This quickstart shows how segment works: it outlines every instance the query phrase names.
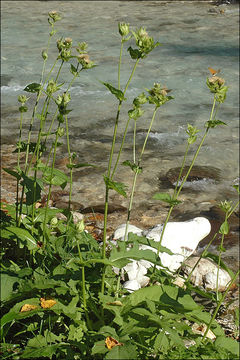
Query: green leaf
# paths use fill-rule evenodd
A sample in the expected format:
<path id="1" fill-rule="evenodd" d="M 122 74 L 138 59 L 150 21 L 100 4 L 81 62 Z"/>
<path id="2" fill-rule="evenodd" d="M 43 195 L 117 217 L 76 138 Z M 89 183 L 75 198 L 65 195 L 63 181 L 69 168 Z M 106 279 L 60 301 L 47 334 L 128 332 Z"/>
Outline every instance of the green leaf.
<path id="1" fill-rule="evenodd" d="M 17 172 L 7 168 L 3 168 L 3 170 L 14 177 L 18 180 L 22 179 L 21 178 L 21 175 Z"/>
<path id="2" fill-rule="evenodd" d="M 41 87 L 42 86 L 38 83 L 32 83 L 28 85 L 23 89 L 23 90 L 27 92 L 34 93 L 39 92 L 39 91 Z"/>
<path id="3" fill-rule="evenodd" d="M 152 239 L 147 239 L 149 238 L 139 236 L 130 232 L 128 235 L 128 239 L 127 243 L 137 243 L 150 246 L 155 249 L 158 249 L 160 244 Z M 171 250 L 163 246 L 160 246 L 160 252 L 164 252 L 169 254 L 170 255 L 174 255 Z"/>
<path id="4" fill-rule="evenodd" d="M 154 350 L 156 351 L 160 351 L 161 349 L 161 351 L 165 350 L 165 351 L 167 350 L 169 346 L 169 342 L 167 337 L 164 332 L 160 332 L 156 337 L 154 344 Z"/>
<path id="5" fill-rule="evenodd" d="M 74 76 L 78 75 L 78 73 L 77 68 L 73 65 L 71 63 L 71 67 L 70 71 Z"/>
<path id="6" fill-rule="evenodd" d="M 221 337 L 217 337 L 216 341 L 215 339 L 215 344 L 216 348 L 223 348 L 227 350 L 238 357 L 239 359 L 239 345 L 237 341 L 225 336 L 219 336 Z"/>
<path id="7" fill-rule="evenodd" d="M 127 249 L 124 242 L 119 241 L 117 247 L 113 247 L 110 254 L 109 261 L 110 261 L 115 264 L 116 267 L 121 268 L 131 261 L 131 259 L 138 260 L 146 260 L 154 264 L 161 265 L 160 261 L 155 253 L 151 250 L 140 250 L 139 251 L 137 243 L 136 245 L 135 243 L 131 249 Z"/>
<path id="8" fill-rule="evenodd" d="M 75 168 L 90 167 L 96 167 L 96 165 L 94 165 L 87 163 L 80 163 L 76 164 L 69 164 L 65 165 L 68 166 L 66 167 L 70 169 Z"/>
<path id="9" fill-rule="evenodd" d="M 163 193 L 156 193 L 153 197 L 153 199 L 162 201 L 168 203 L 172 206 L 175 206 L 181 203 L 181 201 L 174 199 L 169 195 L 171 194 Z"/>
<path id="10" fill-rule="evenodd" d="M 222 121 L 218 120 L 210 120 L 205 123 L 205 127 L 210 128 L 215 128 L 216 126 L 223 125 L 227 126 L 227 124 Z"/>
<path id="11" fill-rule="evenodd" d="M 233 189 L 234 187 L 237 191 L 240 196 L 240 190 L 239 185 L 233 185 Z"/>
<path id="12" fill-rule="evenodd" d="M 220 234 L 227 235 L 229 232 L 229 225 L 226 219 L 221 225 L 219 231 Z"/>
<path id="13" fill-rule="evenodd" d="M 23 172 L 22 175 L 23 180 L 21 183 L 21 185 L 25 186 L 26 200 L 26 205 L 31 205 L 35 202 L 41 199 L 41 190 L 43 187 L 42 183 L 40 179 L 36 179 L 36 183 L 35 180 L 33 178 L 26 176 Z"/>
<path id="14" fill-rule="evenodd" d="M 126 191 L 126 185 L 122 183 L 118 182 L 115 182 L 111 180 L 107 177 L 104 174 L 104 181 L 106 185 L 109 189 L 115 190 L 115 191 L 126 198 L 127 196 L 125 189 Z"/>
<path id="15" fill-rule="evenodd" d="M 137 50 L 139 49 L 134 49 L 130 46 L 127 50 L 129 53 L 132 59 L 138 59 L 142 57 L 142 55 L 141 51 Z"/>
<path id="16" fill-rule="evenodd" d="M 142 171 L 142 167 L 139 166 L 133 163 L 128 160 L 125 161 L 121 164 L 124 166 L 129 166 L 133 172 L 138 173 L 136 174 L 140 174 Z"/>
<path id="17" fill-rule="evenodd" d="M 120 360 L 118 359 L 125 360 L 131 360 L 136 359 L 138 358 L 138 354 L 136 350 L 136 346 L 131 344 L 130 342 L 126 342 L 121 346 L 116 346 L 114 347 L 110 350 L 109 351 L 106 356 L 105 359 L 112 360 Z"/>
<path id="18" fill-rule="evenodd" d="M 18 227 L 10 226 L 12 227 L 6 227 L 5 230 L 6 230 L 10 233 L 11 233 L 17 237 L 22 245 L 22 248 L 25 244 L 27 246 L 28 250 L 35 250 L 37 249 L 37 245 L 36 241 L 32 235 L 26 230 Z"/>
<path id="19" fill-rule="evenodd" d="M 1 301 L 3 301 L 3 302 L 9 299 L 11 296 L 13 290 L 13 286 L 14 284 L 19 282 L 19 278 L 16 276 L 10 276 L 9 274 L 1 272 Z"/>
<path id="20" fill-rule="evenodd" d="M 107 87 L 112 94 L 116 96 L 115 97 L 120 101 L 123 101 L 127 99 L 124 97 L 124 93 L 120 90 L 112 86 L 111 84 L 100 81 L 103 85 Z"/>

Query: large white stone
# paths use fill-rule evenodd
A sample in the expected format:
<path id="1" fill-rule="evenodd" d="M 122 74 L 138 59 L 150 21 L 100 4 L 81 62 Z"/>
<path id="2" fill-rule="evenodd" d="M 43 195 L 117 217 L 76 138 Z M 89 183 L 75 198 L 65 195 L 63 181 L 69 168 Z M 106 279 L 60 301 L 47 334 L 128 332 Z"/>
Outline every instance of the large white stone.
<path id="1" fill-rule="evenodd" d="M 210 259 L 202 258 L 192 273 L 190 280 L 194 285 L 199 286 L 203 286 L 206 290 L 210 290 L 215 291 L 217 283 L 217 264 Z M 219 270 L 218 285 L 218 289 L 221 293 L 225 290 L 228 284 L 231 280 L 230 276 L 226 270 L 220 268 Z M 182 268 L 182 269 L 186 275 L 189 275 L 192 269 L 195 265 L 199 259 L 199 257 L 195 256 L 186 260 Z"/>
<path id="2" fill-rule="evenodd" d="M 184 260 L 194 252 L 199 242 L 210 233 L 211 227 L 210 223 L 206 218 L 198 217 L 192 220 L 184 222 L 169 222 L 166 226 L 161 245 L 171 250 L 174 255 L 170 255 L 164 252 L 160 252 L 159 256 L 161 260 L 162 265 L 172 272 L 174 272 L 180 267 Z M 141 260 L 137 261 L 133 260 L 132 262 L 126 265 L 123 269 L 127 272 L 129 281 L 124 283 L 124 287 L 130 291 L 134 291 L 138 288 L 146 286 L 150 278 L 144 275 L 147 273 L 147 269 L 153 265 L 153 264 L 145 260 Z M 161 223 L 152 229 L 147 231 L 143 231 L 135 226 L 129 224 L 127 233 L 132 232 L 140 236 L 143 235 L 158 242 L 160 241 L 161 234 L 163 227 Z M 126 224 L 121 224 L 116 230 L 113 237 L 114 240 L 124 240 Z M 147 245 L 139 245 L 142 250 L 149 249 L 156 253 L 157 250 Z"/>

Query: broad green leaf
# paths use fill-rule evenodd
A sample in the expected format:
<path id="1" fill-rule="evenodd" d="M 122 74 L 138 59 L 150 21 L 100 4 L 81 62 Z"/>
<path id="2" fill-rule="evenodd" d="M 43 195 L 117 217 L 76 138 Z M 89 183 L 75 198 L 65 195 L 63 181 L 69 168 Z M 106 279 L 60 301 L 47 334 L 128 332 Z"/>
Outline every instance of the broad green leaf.
<path id="1" fill-rule="evenodd" d="M 100 81 L 103 85 L 107 87 L 112 94 L 115 95 L 115 96 L 119 101 L 123 101 L 127 99 L 124 97 L 124 93 L 120 90 L 114 87 L 110 84 L 105 82 Z"/>
<path id="2" fill-rule="evenodd" d="M 19 278 L 16 276 L 10 276 L 9 274 L 5 273 L 2 272 L 1 275 L 1 301 L 3 301 L 3 302 L 9 299 L 11 296 L 13 290 L 13 286 L 14 284 L 19 282 Z"/>
<path id="3" fill-rule="evenodd" d="M 227 350 L 236 356 L 239 357 L 239 343 L 231 338 L 224 336 L 219 336 L 221 337 L 217 337 L 217 338 L 215 341 L 215 346 L 221 348 L 223 348 Z"/>
<path id="4" fill-rule="evenodd" d="M 136 243 L 136 242 L 140 244 L 151 246 L 152 248 L 157 249 L 159 248 L 159 243 L 153 240 L 154 239 L 149 239 L 145 237 L 139 236 L 130 232 L 128 235 L 128 239 L 127 243 Z M 160 252 L 164 252 L 170 254 L 168 255 L 173 255 L 172 251 L 169 249 L 163 246 L 160 246 Z"/>
<path id="5" fill-rule="evenodd" d="M 31 205 L 35 202 L 41 199 L 41 191 L 43 187 L 42 183 L 40 179 L 36 179 L 36 183 L 34 179 L 28 176 L 26 176 L 23 172 L 22 175 L 23 180 L 21 181 L 21 185 L 25 186 L 26 199 L 26 203 L 27 205 Z"/>
<path id="6" fill-rule="evenodd" d="M 169 195 L 171 194 L 163 193 L 156 193 L 153 197 L 153 199 L 162 201 L 168 203 L 172 206 L 175 206 L 181 203 L 181 201 L 174 199 Z"/>
<path id="7" fill-rule="evenodd" d="M 227 221 L 227 220 L 223 222 L 220 227 L 219 232 L 221 234 L 227 235 L 229 232 L 229 225 Z"/>
<path id="8" fill-rule="evenodd" d="M 91 354 L 93 355 L 98 354 L 104 354 L 108 352 L 109 351 L 105 345 L 105 343 L 104 339 L 100 341 L 98 341 L 96 342 L 93 347 L 92 350 Z"/>
<path id="9" fill-rule="evenodd" d="M 5 228 L 9 233 L 14 235 L 17 236 L 17 237 L 22 245 L 22 246 L 26 245 L 29 251 L 30 250 L 36 250 L 37 248 L 37 243 L 33 236 L 26 230 L 18 227 L 10 226 L 12 227 L 7 227 Z"/>
<path id="10" fill-rule="evenodd" d="M 139 250 L 137 245 L 134 245 L 131 249 L 127 249 L 124 242 L 119 241 L 118 243 L 118 247 L 113 247 L 109 258 L 110 261 L 115 264 L 116 267 L 121 268 L 131 261 L 131 259 L 138 260 L 146 260 L 151 262 L 151 263 L 159 265 L 160 263 L 155 253 L 151 250 Z"/>
<path id="11" fill-rule="evenodd" d="M 27 92 L 34 93 L 39 92 L 39 91 L 41 87 L 42 86 L 38 83 L 32 83 L 28 85 L 23 89 L 23 90 Z"/>
<path id="12" fill-rule="evenodd" d="M 115 182 L 109 179 L 108 177 L 104 176 L 104 180 L 106 185 L 109 189 L 115 190 L 115 191 L 126 198 L 127 197 L 126 190 L 126 185 L 120 182 Z"/>
<path id="13" fill-rule="evenodd" d="M 68 345 L 67 343 L 62 343 L 48 344 L 48 343 L 44 345 L 44 340 L 41 338 L 45 339 L 45 337 L 41 335 L 38 335 L 34 338 L 30 340 L 35 340 L 35 342 L 32 342 L 28 345 L 26 347 L 20 358 L 26 359 L 35 358 L 43 358 L 51 359 L 53 355 L 57 353 L 60 347 Z"/>
<path id="14" fill-rule="evenodd" d="M 136 350 L 136 346 L 131 344 L 130 342 L 126 342 L 121 346 L 116 346 L 114 347 L 110 350 L 109 351 L 106 356 L 105 359 L 112 360 L 133 360 L 138 358 L 138 354 Z"/>
<path id="15" fill-rule="evenodd" d="M 18 180 L 22 179 L 21 178 L 21 175 L 17 172 L 7 168 L 3 168 L 3 170 L 14 177 Z"/>
<path id="16" fill-rule="evenodd" d="M 24 319 L 25 318 L 30 317 L 36 314 L 36 313 L 44 311 L 40 306 L 39 303 L 39 299 L 37 298 L 28 298 L 30 299 L 26 299 L 14 305 L 13 307 L 8 313 L 4 314 L 2 318 L 1 319 L 1 329 L 8 323 L 13 321 L 14 320 Z M 26 305 L 24 304 L 39 305 L 39 308 L 34 310 L 24 312 L 20 312 L 21 309 L 23 305 Z"/>
<path id="17" fill-rule="evenodd" d="M 161 349 L 161 351 L 165 350 L 166 351 L 168 349 L 169 345 L 169 341 L 165 333 L 163 331 L 159 333 L 156 337 L 154 344 L 154 350 L 156 351 L 160 351 Z"/>

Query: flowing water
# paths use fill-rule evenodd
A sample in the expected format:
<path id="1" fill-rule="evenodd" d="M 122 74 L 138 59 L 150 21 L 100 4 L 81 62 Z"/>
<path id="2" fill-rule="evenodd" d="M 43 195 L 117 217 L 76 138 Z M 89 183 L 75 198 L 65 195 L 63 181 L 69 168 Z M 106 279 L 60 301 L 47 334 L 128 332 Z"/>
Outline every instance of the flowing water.
<path id="1" fill-rule="evenodd" d="M 132 99 L 146 88 L 151 88 L 156 81 L 172 89 L 171 95 L 176 98 L 163 106 L 158 113 L 152 130 L 143 160 L 143 174 L 139 177 L 135 207 L 144 210 L 155 209 L 148 214 L 155 216 L 162 206 L 151 199 L 153 194 L 161 189 L 160 178 L 164 176 L 169 169 L 180 166 L 185 148 L 187 123 L 191 124 L 204 131 L 204 122 L 208 120 L 211 109 L 212 97 L 206 85 L 209 66 L 221 70 L 221 75 L 229 86 L 227 98 L 219 113 L 219 119 L 227 123 L 227 127 L 218 127 L 211 131 L 200 153 L 197 164 L 201 166 L 214 167 L 220 174 L 218 181 L 206 178 L 188 185 L 181 198 L 185 201 L 182 211 L 199 212 L 224 199 L 236 200 L 236 192 L 230 186 L 238 181 L 239 91 L 239 70 L 238 35 L 239 9 L 238 5 L 229 5 L 215 6 L 206 2 L 118 1 L 3 1 L 2 6 L 2 133 L 3 143 L 12 143 L 17 140 L 19 120 L 17 98 L 27 84 L 39 81 L 42 67 L 41 50 L 46 47 L 49 32 L 47 20 L 48 10 L 59 10 L 63 15 L 63 21 L 55 23 L 58 30 L 57 38 L 70 36 L 75 43 L 85 41 L 89 44 L 89 53 L 92 59 L 98 66 L 82 73 L 71 89 L 71 106 L 73 110 L 69 115 L 72 152 L 76 151 L 79 161 L 94 163 L 98 167 L 76 171 L 74 178 L 75 199 L 85 206 L 102 203 L 104 199 L 104 189 L 102 175 L 106 169 L 117 105 L 115 99 L 99 81 L 107 81 L 117 87 L 117 68 L 120 46 L 120 37 L 118 33 L 118 22 L 130 23 L 133 28 L 144 26 L 155 40 L 161 43 L 148 57 L 141 61 L 126 95 L 128 99 L 120 117 L 119 131 L 123 131 Z M 138 121 L 137 147 L 140 151 L 151 118 L 152 108 L 147 106 L 144 118 Z M 123 58 L 121 84 L 123 88 L 134 64 L 126 50 Z M 132 159 L 132 127 L 129 128 L 122 160 Z M 116 178 L 130 185 L 132 175 L 129 169 L 121 166 Z M 113 194 L 110 199 L 117 204 L 127 206 L 127 201 Z M 47 66 L 48 71 L 56 55 L 55 40 L 51 46 L 52 53 Z M 67 65 L 64 71 L 64 81 L 71 80 Z M 27 132 L 29 118 L 24 121 L 24 131 Z M 187 161 L 191 160 L 195 147 L 193 146 Z M 61 156 L 66 156 L 66 147 L 63 147 Z M 34 104 L 34 96 L 31 96 L 30 104 Z M 118 136 L 117 147 L 121 143 Z"/>

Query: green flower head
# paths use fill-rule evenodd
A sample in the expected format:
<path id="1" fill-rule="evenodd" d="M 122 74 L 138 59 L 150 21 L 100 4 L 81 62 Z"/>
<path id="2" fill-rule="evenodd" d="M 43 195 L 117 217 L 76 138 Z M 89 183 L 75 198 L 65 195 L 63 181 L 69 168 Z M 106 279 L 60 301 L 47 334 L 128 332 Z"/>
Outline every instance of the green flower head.
<path id="1" fill-rule="evenodd" d="M 60 12 L 59 14 L 57 11 L 51 11 L 47 14 L 49 15 L 49 20 L 47 20 L 51 23 L 52 23 L 51 20 L 52 20 L 54 24 L 55 22 L 61 20 L 62 16 L 61 18 Z"/>

